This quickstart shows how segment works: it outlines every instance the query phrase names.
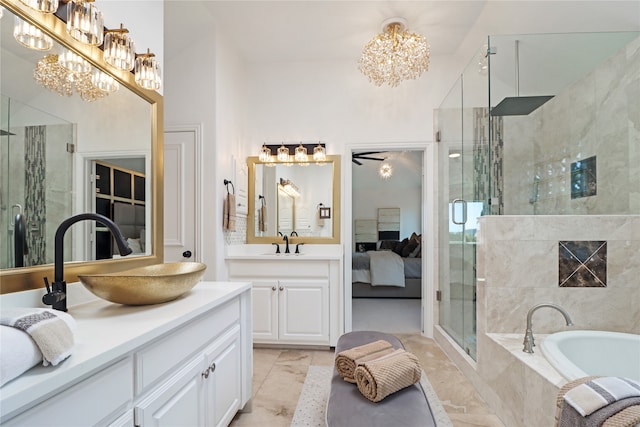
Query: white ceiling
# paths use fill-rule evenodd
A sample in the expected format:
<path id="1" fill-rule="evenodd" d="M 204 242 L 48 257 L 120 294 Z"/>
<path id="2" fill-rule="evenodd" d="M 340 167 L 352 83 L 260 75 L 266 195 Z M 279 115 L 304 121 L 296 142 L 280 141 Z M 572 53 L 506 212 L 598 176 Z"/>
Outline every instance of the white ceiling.
<path id="1" fill-rule="evenodd" d="M 233 43 L 243 59 L 249 62 L 273 62 L 338 60 L 358 58 L 364 44 L 380 31 L 382 22 L 387 18 L 399 16 L 407 20 L 409 30 L 420 33 L 427 38 L 433 54 L 447 54 L 455 52 L 477 20 L 486 3 L 486 0 L 456 1 L 339 1 L 206 1 L 202 3 L 228 42 Z M 165 49 L 171 53 L 173 44 L 185 35 L 165 34 Z"/>

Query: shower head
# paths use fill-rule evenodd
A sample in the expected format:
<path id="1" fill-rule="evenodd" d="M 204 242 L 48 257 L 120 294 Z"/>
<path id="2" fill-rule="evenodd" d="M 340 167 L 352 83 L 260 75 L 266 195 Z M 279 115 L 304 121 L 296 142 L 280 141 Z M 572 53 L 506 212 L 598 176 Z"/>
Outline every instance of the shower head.
<path id="1" fill-rule="evenodd" d="M 0 136 L 6 136 L 8 135 L 13 136 L 16 134 L 0 129 Z"/>
<path id="2" fill-rule="evenodd" d="M 525 115 L 529 114 L 541 106 L 555 96 L 551 95 L 546 95 L 544 96 L 526 96 L 506 97 L 497 105 L 491 109 L 491 116 L 504 116 Z"/>
<path id="3" fill-rule="evenodd" d="M 491 109 L 491 116 L 511 116 L 528 115 L 555 96 L 552 95 L 532 96 L 520 96 L 520 78 L 519 67 L 520 63 L 519 54 L 519 46 L 520 40 L 515 40 L 515 73 L 516 95 L 515 97 L 505 97 L 501 102 Z"/>

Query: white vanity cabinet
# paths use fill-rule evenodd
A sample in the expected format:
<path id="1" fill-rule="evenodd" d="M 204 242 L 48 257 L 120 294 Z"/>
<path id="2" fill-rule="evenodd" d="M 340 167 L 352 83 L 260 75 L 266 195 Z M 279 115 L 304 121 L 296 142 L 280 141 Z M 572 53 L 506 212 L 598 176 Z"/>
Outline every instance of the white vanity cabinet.
<path id="1" fill-rule="evenodd" d="M 259 344 L 272 344 L 333 346 L 340 334 L 341 316 L 340 296 L 341 288 L 341 280 L 339 272 L 340 260 L 328 258 L 287 256 L 261 258 L 241 257 L 228 258 L 227 262 L 230 279 L 234 281 L 248 281 L 252 283 L 253 321 L 253 342 Z"/>
<path id="2" fill-rule="evenodd" d="M 70 313 L 77 319 L 76 348 L 71 357 L 54 369 L 40 366 L 2 387 L 0 406 L 1 424 L 9 426 L 41 425 L 134 427 L 151 426 L 227 426 L 237 412 L 249 403 L 252 393 L 251 289 L 248 283 L 209 282 L 198 285 L 187 297 L 164 304 L 134 307 L 116 305 L 100 300 L 70 308 Z"/>
<path id="3" fill-rule="evenodd" d="M 327 344 L 329 340 L 329 280 L 293 279 L 281 280 L 253 280 L 253 316 L 254 320 L 253 337 L 255 343 L 286 343 Z"/>
<path id="4" fill-rule="evenodd" d="M 240 407 L 241 398 L 240 343 L 240 327 L 236 324 L 232 329 L 211 343 L 203 352 L 192 359 L 135 406 L 134 417 L 136 426 L 174 426 L 179 425 L 208 426 L 227 426 Z"/>

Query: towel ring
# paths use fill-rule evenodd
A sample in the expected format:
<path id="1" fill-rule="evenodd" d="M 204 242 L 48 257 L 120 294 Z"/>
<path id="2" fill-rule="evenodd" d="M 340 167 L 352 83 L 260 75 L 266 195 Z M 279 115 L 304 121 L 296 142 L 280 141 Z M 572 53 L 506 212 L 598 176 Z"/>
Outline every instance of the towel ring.
<path id="1" fill-rule="evenodd" d="M 226 187 L 227 192 L 229 195 L 229 184 L 231 185 L 232 189 L 232 194 L 235 194 L 235 188 L 231 180 L 224 179 L 224 184 Z"/>

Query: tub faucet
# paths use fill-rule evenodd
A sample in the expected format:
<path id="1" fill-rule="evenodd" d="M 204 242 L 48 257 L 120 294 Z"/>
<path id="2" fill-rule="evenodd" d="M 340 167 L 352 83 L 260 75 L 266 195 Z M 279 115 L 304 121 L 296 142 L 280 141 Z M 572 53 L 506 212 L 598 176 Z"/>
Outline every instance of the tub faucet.
<path id="1" fill-rule="evenodd" d="M 47 277 L 44 278 L 45 285 L 47 292 L 42 298 L 42 302 L 47 305 L 51 305 L 54 310 L 67 311 L 66 285 L 63 272 L 64 264 L 64 250 L 63 246 L 65 233 L 70 226 L 80 221 L 87 220 L 94 220 L 101 223 L 109 228 L 114 237 L 120 253 L 123 256 L 130 254 L 132 251 L 116 224 L 108 218 L 102 215 L 94 213 L 83 213 L 71 217 L 63 221 L 59 226 L 56 231 L 54 239 L 54 281 L 50 289 Z"/>
<path id="2" fill-rule="evenodd" d="M 523 351 L 531 354 L 534 353 L 533 348 L 535 345 L 532 329 L 532 316 L 535 311 L 540 308 L 545 307 L 553 308 L 557 310 L 564 316 L 567 326 L 572 326 L 573 323 L 568 313 L 563 308 L 558 305 L 551 303 L 541 303 L 532 307 L 529 311 L 527 315 L 526 331 L 523 344 L 524 344 Z"/>

